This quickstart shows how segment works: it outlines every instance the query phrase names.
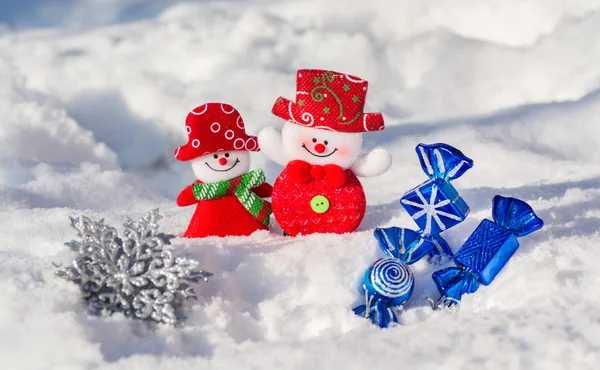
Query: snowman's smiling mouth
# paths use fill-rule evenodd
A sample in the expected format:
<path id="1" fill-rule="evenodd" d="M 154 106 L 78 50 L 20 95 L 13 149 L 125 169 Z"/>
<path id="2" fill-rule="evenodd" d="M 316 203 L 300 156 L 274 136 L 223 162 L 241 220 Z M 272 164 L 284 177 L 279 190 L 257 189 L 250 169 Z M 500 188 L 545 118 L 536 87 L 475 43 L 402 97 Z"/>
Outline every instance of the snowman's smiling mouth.
<path id="1" fill-rule="evenodd" d="M 338 149 L 336 148 L 330 153 L 326 155 L 319 155 L 312 152 L 307 148 L 305 144 L 303 144 L 302 147 L 310 154 L 316 157 L 323 158 L 328 157 L 334 154 Z"/>
<path id="2" fill-rule="evenodd" d="M 206 161 L 205 163 L 211 170 L 219 172 L 226 172 L 232 169 L 240 162 L 239 157 L 236 161 L 230 168 L 223 170 L 216 169 L 212 167 Z"/>

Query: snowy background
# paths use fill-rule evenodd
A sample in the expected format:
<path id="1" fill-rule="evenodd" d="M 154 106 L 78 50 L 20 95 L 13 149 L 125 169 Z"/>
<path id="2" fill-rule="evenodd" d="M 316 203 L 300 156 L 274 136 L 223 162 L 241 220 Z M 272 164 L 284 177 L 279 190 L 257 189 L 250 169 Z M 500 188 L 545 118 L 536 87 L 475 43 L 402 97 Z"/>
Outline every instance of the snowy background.
<path id="1" fill-rule="evenodd" d="M 0 0 L 0 362 L 2 369 L 384 369 L 388 368 L 449 369 L 580 369 L 597 367 L 600 357 L 599 269 L 600 179 L 600 0 L 368 0 L 242 0 L 182 2 L 173 0 Z M 316 235 L 291 239 L 260 231 L 249 238 L 174 240 L 176 251 L 199 258 L 215 276 L 209 283 L 197 286 L 199 301 L 188 306 L 189 318 L 183 328 L 153 327 L 119 317 L 91 317 L 85 314 L 76 286 L 54 277 L 52 263 L 67 263 L 72 256 L 63 243 L 75 237 L 67 216 L 88 215 L 118 225 L 129 215 L 137 217 L 158 206 L 164 215 L 163 230 L 181 236 L 194 209 L 176 207 L 174 197 L 194 179 L 191 168 L 172 159 L 172 150 L 185 141 L 184 119 L 189 110 L 207 101 L 226 101 L 240 110 L 252 135 L 265 126 L 283 124 L 269 112 L 277 95 L 294 98 L 296 68 L 331 68 L 370 80 L 367 110 L 384 112 L 387 131 L 366 135 L 367 149 L 381 144 L 391 152 L 395 161 L 389 173 L 363 182 L 370 207 L 359 232 L 349 235 Z M 472 209 L 469 220 L 444 234 L 456 250 L 481 220 L 489 216 L 493 194 L 515 196 L 528 201 L 546 222 L 545 229 L 521 240 L 521 248 L 493 284 L 465 298 L 458 314 L 434 313 L 425 304 L 425 297 L 437 295 L 430 277 L 433 267 L 423 261 L 413 266 L 417 281 L 414 295 L 401 316 L 402 326 L 383 331 L 352 315 L 350 308 L 359 303 L 358 285 L 365 268 L 380 255 L 371 233 L 376 226 L 415 226 L 397 202 L 402 193 L 425 179 L 413 150 L 417 143 L 448 142 L 475 160 L 475 167 L 454 183 Z M 252 164 L 266 169 L 271 182 L 281 169 L 257 153 Z"/>

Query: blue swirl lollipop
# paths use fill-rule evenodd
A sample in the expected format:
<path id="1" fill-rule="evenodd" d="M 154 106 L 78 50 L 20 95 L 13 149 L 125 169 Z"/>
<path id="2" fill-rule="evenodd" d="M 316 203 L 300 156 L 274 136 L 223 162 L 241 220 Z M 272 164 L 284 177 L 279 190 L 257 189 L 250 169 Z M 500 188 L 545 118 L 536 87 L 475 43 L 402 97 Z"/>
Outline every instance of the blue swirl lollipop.
<path id="1" fill-rule="evenodd" d="M 412 293 L 414 285 L 414 276 L 406 264 L 395 258 L 387 257 L 375 261 L 367 270 L 363 278 L 363 288 L 365 296 L 365 304 L 357 307 L 352 310 L 358 315 L 370 319 L 373 323 L 378 325 L 383 328 L 389 327 L 390 322 L 398 323 L 397 318 L 392 308 L 401 305 L 409 299 Z"/>

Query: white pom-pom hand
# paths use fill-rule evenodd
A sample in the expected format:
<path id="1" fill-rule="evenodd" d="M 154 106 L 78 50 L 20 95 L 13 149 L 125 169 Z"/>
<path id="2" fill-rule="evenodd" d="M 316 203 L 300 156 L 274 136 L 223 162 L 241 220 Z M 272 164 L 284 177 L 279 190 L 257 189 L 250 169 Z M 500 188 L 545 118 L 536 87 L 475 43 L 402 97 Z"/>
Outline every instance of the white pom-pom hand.
<path id="1" fill-rule="evenodd" d="M 370 152 L 362 155 L 361 155 L 353 165 L 351 168 L 357 176 L 364 177 L 372 177 L 380 175 L 387 171 L 390 167 L 392 163 L 392 159 L 389 153 L 384 148 L 377 148 Z"/>
<path id="2" fill-rule="evenodd" d="M 266 127 L 259 132 L 258 136 L 258 140 L 261 151 L 264 154 L 271 160 L 283 166 L 285 166 L 289 161 L 287 153 L 284 149 L 282 143 L 282 138 L 281 133 L 272 127 Z"/>

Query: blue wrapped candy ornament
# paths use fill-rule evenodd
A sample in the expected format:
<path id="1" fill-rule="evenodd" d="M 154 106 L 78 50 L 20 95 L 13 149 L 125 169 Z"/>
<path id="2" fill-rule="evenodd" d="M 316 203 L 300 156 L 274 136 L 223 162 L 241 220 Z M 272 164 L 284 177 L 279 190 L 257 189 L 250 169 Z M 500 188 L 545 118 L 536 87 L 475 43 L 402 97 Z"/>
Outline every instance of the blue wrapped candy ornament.
<path id="1" fill-rule="evenodd" d="M 418 261 L 425 256 L 435 257 L 436 256 L 452 256 L 451 249 L 445 240 L 439 235 L 424 236 L 422 233 L 410 229 L 395 227 L 387 228 L 376 228 L 374 235 L 380 247 L 388 256 L 400 259 L 405 263 L 410 265 Z"/>
<path id="2" fill-rule="evenodd" d="M 414 286 L 414 276 L 406 264 L 396 258 L 386 257 L 375 261 L 367 270 L 364 275 L 362 288 L 363 288 L 366 303 L 353 309 L 354 313 L 365 318 L 370 319 L 372 323 L 377 325 L 382 328 L 387 328 L 392 323 L 398 323 L 394 308 L 401 305 L 409 299 L 412 294 Z"/>
<path id="3" fill-rule="evenodd" d="M 446 241 L 439 234 L 463 221 L 469 213 L 469 207 L 450 182 L 460 177 L 473 166 L 473 161 L 457 149 L 447 144 L 440 143 L 436 144 L 418 144 L 416 150 L 422 168 L 429 178 L 429 180 L 409 191 L 401 198 L 400 203 L 411 216 L 419 227 L 419 231 L 397 227 L 377 228 L 374 233 L 381 249 L 388 255 L 399 259 L 408 264 L 413 264 L 425 256 L 434 257 L 452 257 L 452 252 Z"/>
<path id="4" fill-rule="evenodd" d="M 409 191 L 401 198 L 400 203 L 411 216 L 425 236 L 436 235 L 464 221 L 469 212 L 469 207 L 450 182 L 460 177 L 473 166 L 473 161 L 457 149 L 447 144 L 440 143 L 431 145 L 419 144 L 416 149 L 421 165 L 429 180 Z"/>
<path id="5" fill-rule="evenodd" d="M 434 308 L 447 307 L 458 303 L 464 294 L 473 293 L 478 290 L 480 284 L 489 285 L 507 263 L 519 247 L 518 237 L 523 237 L 543 227 L 543 222 L 528 204 L 521 200 L 497 195 L 493 200 L 492 214 L 494 222 L 484 219 L 454 256 L 455 267 L 450 267 L 433 273 L 432 277 L 442 297 L 436 303 L 432 304 Z"/>

